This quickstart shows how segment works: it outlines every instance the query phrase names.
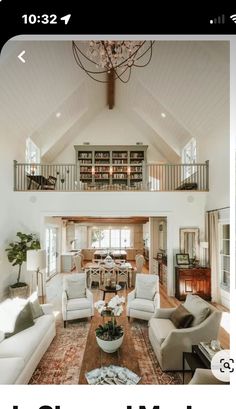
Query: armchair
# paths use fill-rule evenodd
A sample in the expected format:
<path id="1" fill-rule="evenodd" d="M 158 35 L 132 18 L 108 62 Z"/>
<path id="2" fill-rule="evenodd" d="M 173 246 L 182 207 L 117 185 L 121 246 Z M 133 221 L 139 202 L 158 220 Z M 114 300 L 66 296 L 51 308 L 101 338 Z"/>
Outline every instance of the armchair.
<path id="1" fill-rule="evenodd" d="M 138 273 L 136 276 L 136 284 L 135 289 L 128 294 L 127 309 L 127 316 L 129 317 L 141 319 L 145 320 L 149 320 L 160 306 L 159 284 L 158 277 L 159 276 L 147 274 L 142 274 Z"/>
<path id="2" fill-rule="evenodd" d="M 93 298 L 93 294 L 86 286 L 86 273 L 77 273 L 79 274 L 74 274 L 64 277 L 63 282 L 62 305 L 62 313 L 64 324 L 65 328 L 67 321 L 80 318 L 91 317 L 94 315 Z"/>
<path id="3" fill-rule="evenodd" d="M 182 360 L 183 352 L 191 352 L 192 348 L 192 345 L 197 344 L 203 341 L 209 342 L 213 339 L 217 339 L 221 318 L 221 312 L 215 309 L 212 305 L 195 295 L 188 295 L 184 304 L 184 305 L 194 316 L 193 326 L 181 329 L 176 328 L 170 318 L 175 308 L 171 308 L 157 309 L 156 314 L 149 320 L 149 338 L 160 365 L 163 371 L 182 370 Z M 203 318 L 202 311 L 207 311 L 208 315 Z"/>

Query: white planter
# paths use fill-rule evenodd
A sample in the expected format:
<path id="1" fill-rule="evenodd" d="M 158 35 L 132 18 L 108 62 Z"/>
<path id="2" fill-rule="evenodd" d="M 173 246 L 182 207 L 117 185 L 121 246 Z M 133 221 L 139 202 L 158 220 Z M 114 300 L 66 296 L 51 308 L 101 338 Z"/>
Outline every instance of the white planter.
<path id="1" fill-rule="evenodd" d="M 29 287 L 26 283 L 26 285 L 19 287 L 9 287 L 9 292 L 10 298 L 17 298 L 15 297 L 23 298 L 27 298 L 29 295 Z"/>
<path id="2" fill-rule="evenodd" d="M 96 336 L 96 339 L 99 346 L 104 352 L 109 353 L 114 353 L 122 344 L 124 336 L 124 333 L 121 337 L 115 340 L 110 341 L 106 341 L 101 339 Z"/>

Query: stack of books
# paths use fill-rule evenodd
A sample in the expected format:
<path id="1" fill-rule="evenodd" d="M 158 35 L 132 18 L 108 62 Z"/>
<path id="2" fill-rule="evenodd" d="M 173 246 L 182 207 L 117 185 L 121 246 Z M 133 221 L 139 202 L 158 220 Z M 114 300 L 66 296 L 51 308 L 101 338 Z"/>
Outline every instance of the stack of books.
<path id="1" fill-rule="evenodd" d="M 200 342 L 200 344 L 198 344 L 198 346 L 200 350 L 205 356 L 209 361 L 211 361 L 215 354 L 221 350 L 223 349 L 221 348 L 212 350 L 211 342 Z"/>

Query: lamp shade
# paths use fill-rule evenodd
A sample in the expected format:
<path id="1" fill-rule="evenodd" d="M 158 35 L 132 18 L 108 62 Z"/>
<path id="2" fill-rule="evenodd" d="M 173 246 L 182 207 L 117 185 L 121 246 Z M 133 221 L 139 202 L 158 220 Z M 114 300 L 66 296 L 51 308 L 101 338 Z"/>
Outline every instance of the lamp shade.
<path id="1" fill-rule="evenodd" d="M 46 266 L 46 251 L 44 250 L 38 249 L 40 250 L 28 250 L 27 253 L 27 270 L 32 271 L 39 269 L 44 269 Z"/>
<path id="2" fill-rule="evenodd" d="M 200 242 L 200 246 L 203 248 L 207 249 L 208 247 L 208 242 Z"/>

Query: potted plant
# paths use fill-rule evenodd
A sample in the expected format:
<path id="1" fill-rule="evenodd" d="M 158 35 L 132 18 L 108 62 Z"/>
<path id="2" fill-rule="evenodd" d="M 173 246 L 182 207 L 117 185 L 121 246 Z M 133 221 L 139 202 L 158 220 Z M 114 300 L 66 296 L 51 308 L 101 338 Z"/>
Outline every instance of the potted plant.
<path id="1" fill-rule="evenodd" d="M 9 287 L 10 297 L 27 297 L 28 293 L 28 285 L 24 282 L 20 282 L 21 276 L 22 265 L 26 260 L 27 254 L 27 250 L 40 249 L 40 243 L 36 235 L 32 234 L 25 234 L 18 231 L 16 235 L 18 240 L 9 243 L 9 245 L 6 249 L 7 254 L 9 262 L 14 266 L 18 265 L 18 271 L 17 282 Z"/>
<path id="2" fill-rule="evenodd" d="M 122 326 L 118 325 L 114 316 L 112 316 L 110 321 L 107 322 L 103 325 L 99 325 L 95 332 L 96 332 L 96 339 L 98 344 L 103 351 L 108 353 L 112 353 L 116 351 L 122 344 L 124 336 L 124 332 Z"/>

